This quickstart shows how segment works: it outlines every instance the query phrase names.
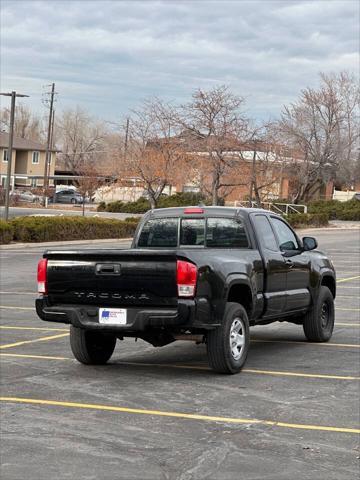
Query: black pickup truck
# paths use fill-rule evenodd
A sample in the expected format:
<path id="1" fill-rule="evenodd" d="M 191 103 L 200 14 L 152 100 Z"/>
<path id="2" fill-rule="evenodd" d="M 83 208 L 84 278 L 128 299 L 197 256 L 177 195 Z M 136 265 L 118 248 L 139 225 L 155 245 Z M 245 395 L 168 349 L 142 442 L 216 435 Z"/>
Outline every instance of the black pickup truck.
<path id="1" fill-rule="evenodd" d="M 162 346 L 177 340 L 192 340 L 206 343 L 210 366 L 219 373 L 238 373 L 246 361 L 250 339 L 249 326 L 285 320 L 302 326 L 307 340 L 318 342 L 328 341 L 332 335 L 334 324 L 334 300 L 336 292 L 335 272 L 331 261 L 317 249 L 316 239 L 307 236 L 301 240 L 283 218 L 271 212 L 259 209 L 216 207 L 183 207 L 153 210 L 145 214 L 137 229 L 130 249 L 64 250 L 53 250 L 45 252 L 38 266 L 38 289 L 41 294 L 36 301 L 36 311 L 43 321 L 70 323 L 70 342 L 73 353 L 77 360 L 85 364 L 103 364 L 109 360 L 115 348 L 116 340 L 126 337 L 140 338 L 156 346 Z"/>

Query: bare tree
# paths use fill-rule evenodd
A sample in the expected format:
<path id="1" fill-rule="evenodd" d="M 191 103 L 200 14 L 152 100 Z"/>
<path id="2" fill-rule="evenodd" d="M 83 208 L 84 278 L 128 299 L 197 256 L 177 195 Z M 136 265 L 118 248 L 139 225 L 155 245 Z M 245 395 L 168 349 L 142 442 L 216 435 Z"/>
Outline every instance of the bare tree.
<path id="1" fill-rule="evenodd" d="M 292 149 L 294 158 L 293 167 L 293 175 L 296 180 L 293 201 L 308 201 L 328 180 L 335 180 L 339 171 L 348 167 L 356 149 L 359 140 L 358 117 L 355 116 L 359 98 L 359 92 L 354 79 L 348 74 L 344 72 L 337 75 L 330 75 L 320 74 L 321 84 L 319 89 L 307 88 L 301 92 L 299 99 L 294 103 L 284 107 L 278 126 L 284 142 Z"/>
<path id="2" fill-rule="evenodd" d="M 244 103 L 244 99 L 231 93 L 227 86 L 220 86 L 208 91 L 198 89 L 193 93 L 191 102 L 181 107 L 178 111 L 177 120 L 183 131 L 183 137 L 187 139 L 187 151 L 196 153 L 188 157 L 199 166 L 199 178 L 202 183 L 201 187 L 212 199 L 212 204 L 217 205 L 220 198 L 226 197 L 235 186 L 242 184 L 242 181 L 233 177 L 234 168 L 238 162 L 238 157 L 231 152 L 237 149 L 246 129 L 247 121 L 242 114 L 241 109 Z"/>
<path id="3" fill-rule="evenodd" d="M 165 187 L 173 185 L 185 173 L 182 167 L 184 155 L 181 144 L 178 138 L 178 132 L 171 108 L 159 99 L 145 101 L 139 109 L 133 112 L 127 125 L 128 133 L 127 147 L 122 154 L 121 169 L 122 176 L 129 177 L 135 177 L 139 179 L 148 195 L 151 208 L 155 208 L 158 200 Z"/>
<path id="4" fill-rule="evenodd" d="M 91 164 L 85 164 L 80 167 L 77 173 L 79 176 L 76 183 L 79 191 L 83 198 L 83 207 L 82 211 L 84 217 L 85 213 L 85 205 L 87 198 L 90 203 L 97 189 L 103 185 L 104 181 L 100 175 L 98 169 Z"/>
<path id="5" fill-rule="evenodd" d="M 15 121 L 14 132 L 15 136 L 35 141 L 41 142 L 45 142 L 45 132 L 43 122 L 40 116 L 34 114 L 28 106 L 21 103 L 15 107 Z M 0 112 L 0 130 L 8 131 L 10 122 L 10 108 L 3 108 Z"/>
<path id="6" fill-rule="evenodd" d="M 57 121 L 56 130 L 58 133 L 61 152 L 61 159 L 65 168 L 75 173 L 80 170 L 88 163 L 97 163 L 97 161 L 104 151 L 104 146 L 103 142 L 105 135 L 105 129 L 104 124 L 93 119 L 83 110 L 78 106 L 75 110 L 65 110 Z"/>

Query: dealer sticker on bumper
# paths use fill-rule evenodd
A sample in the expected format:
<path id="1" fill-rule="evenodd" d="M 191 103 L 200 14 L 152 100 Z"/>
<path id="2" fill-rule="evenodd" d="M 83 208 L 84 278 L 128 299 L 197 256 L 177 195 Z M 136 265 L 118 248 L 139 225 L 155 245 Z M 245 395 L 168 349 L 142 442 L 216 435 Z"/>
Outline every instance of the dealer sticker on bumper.
<path id="1" fill-rule="evenodd" d="M 127 322 L 127 310 L 125 309 L 99 308 L 99 323 L 103 324 L 120 325 L 125 325 Z"/>

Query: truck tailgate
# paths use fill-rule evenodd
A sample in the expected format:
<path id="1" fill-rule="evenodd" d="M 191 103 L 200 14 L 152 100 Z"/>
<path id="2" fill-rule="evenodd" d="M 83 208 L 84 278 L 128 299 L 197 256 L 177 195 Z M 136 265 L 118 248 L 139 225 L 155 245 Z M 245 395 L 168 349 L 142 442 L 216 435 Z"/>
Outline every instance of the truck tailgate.
<path id="1" fill-rule="evenodd" d="M 44 257 L 48 259 L 48 299 L 50 304 L 82 304 L 102 306 L 147 306 L 177 306 L 176 265 L 176 252 L 169 250 L 109 250 L 49 251 L 45 252 Z"/>

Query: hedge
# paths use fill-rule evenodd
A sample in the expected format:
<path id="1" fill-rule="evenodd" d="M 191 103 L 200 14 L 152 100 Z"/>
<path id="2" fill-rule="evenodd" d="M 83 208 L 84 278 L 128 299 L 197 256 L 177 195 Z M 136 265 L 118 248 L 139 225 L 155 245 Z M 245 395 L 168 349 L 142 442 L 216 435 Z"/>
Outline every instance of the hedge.
<path id="1" fill-rule="evenodd" d="M 291 214 L 285 217 L 288 222 L 294 227 L 311 226 L 315 227 L 319 227 L 328 225 L 329 216 L 325 213 L 317 213 L 311 214 L 299 213 L 297 214 Z"/>
<path id="2" fill-rule="evenodd" d="M 197 205 L 202 202 L 207 205 L 212 204 L 203 195 L 196 193 L 185 193 L 181 192 L 170 196 L 161 196 L 157 203 L 157 208 L 162 208 L 182 206 Z M 143 214 L 151 208 L 149 201 L 143 197 L 134 202 L 125 202 L 117 201 L 106 204 L 105 202 L 101 202 L 98 207 L 98 211 L 103 211 L 125 213 L 130 213 Z"/>
<path id="3" fill-rule="evenodd" d="M 341 202 L 337 200 L 323 201 L 316 201 L 309 203 L 308 208 L 308 213 L 323 213 L 328 215 L 331 220 L 335 219 L 340 220 L 351 220 L 356 221 L 360 220 L 360 200 L 353 199 L 345 202 Z"/>
<path id="4" fill-rule="evenodd" d="M 10 243 L 13 239 L 14 233 L 14 229 L 12 224 L 3 220 L 0 220 L 0 244 L 6 244 Z"/>
<path id="5" fill-rule="evenodd" d="M 0 243 L 9 243 L 11 240 L 25 242 L 37 242 L 58 241 L 111 238 L 124 238 L 133 236 L 137 226 L 138 219 L 129 218 L 123 221 L 111 219 L 89 218 L 77 216 L 69 217 L 19 217 L 14 219 L 9 222 L 1 222 L 0 227 Z M 6 235 L 2 233 L 6 231 Z"/>

